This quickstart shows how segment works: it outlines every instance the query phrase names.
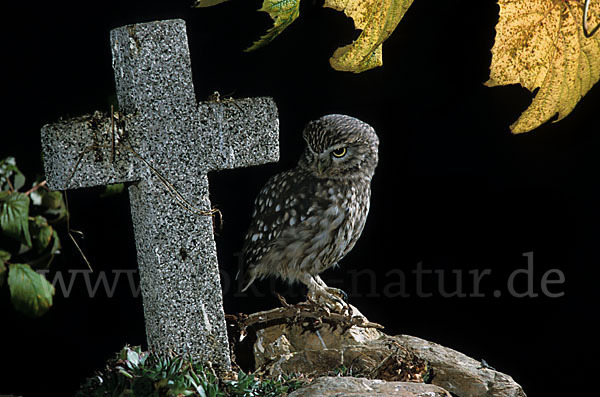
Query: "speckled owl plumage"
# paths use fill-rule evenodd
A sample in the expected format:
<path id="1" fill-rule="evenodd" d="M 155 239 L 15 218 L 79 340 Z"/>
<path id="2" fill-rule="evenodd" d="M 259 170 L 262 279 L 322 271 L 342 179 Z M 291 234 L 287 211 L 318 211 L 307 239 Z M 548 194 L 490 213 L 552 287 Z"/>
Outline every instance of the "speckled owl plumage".
<path id="1" fill-rule="evenodd" d="M 309 293 L 334 301 L 339 301 L 339 290 L 326 286 L 319 276 L 321 272 L 335 265 L 351 250 L 362 233 L 369 209 L 370 199 L 370 185 L 378 160 L 378 137 L 371 126 L 353 117 L 333 114 L 325 116 L 307 124 L 302 135 L 308 145 L 295 168 L 272 177 L 263 188 L 256 199 L 252 222 L 247 233 L 243 250 L 245 266 L 242 290 L 246 290 L 254 280 L 274 275 L 290 282 L 301 281 L 309 287 Z"/>

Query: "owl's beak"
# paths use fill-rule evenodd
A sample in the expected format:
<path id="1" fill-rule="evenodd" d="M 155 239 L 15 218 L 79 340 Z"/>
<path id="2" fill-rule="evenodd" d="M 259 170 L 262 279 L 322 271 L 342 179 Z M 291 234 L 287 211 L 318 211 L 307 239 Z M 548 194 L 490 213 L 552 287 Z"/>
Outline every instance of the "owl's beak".
<path id="1" fill-rule="evenodd" d="M 322 176 L 326 165 L 324 160 L 320 159 L 317 159 L 316 163 L 317 167 L 317 172 L 319 176 Z"/>

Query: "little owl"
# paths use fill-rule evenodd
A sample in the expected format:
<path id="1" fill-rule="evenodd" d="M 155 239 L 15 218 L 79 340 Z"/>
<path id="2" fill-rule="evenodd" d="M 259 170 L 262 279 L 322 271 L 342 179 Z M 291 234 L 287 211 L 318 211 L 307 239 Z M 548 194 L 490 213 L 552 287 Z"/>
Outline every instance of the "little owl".
<path id="1" fill-rule="evenodd" d="M 295 168 L 271 177 L 256 198 L 252 221 L 245 239 L 243 250 L 245 269 L 242 285 L 242 292 L 246 290 L 255 279 L 276 276 L 289 282 L 300 281 L 308 287 L 310 299 L 344 306 L 345 293 L 335 288 L 328 287 L 319 276 L 321 272 L 337 264 L 354 246 L 364 227 L 370 204 L 370 185 L 378 160 L 378 137 L 371 126 L 353 117 L 333 114 L 308 123 L 302 134 L 307 146 Z"/>

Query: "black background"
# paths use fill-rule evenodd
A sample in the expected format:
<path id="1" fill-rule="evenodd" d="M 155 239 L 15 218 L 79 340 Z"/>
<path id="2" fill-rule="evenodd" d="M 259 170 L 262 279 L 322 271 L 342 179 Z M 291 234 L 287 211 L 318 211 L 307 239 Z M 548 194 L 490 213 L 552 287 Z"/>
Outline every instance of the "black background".
<path id="1" fill-rule="evenodd" d="M 598 200 L 599 142 L 597 114 L 600 102 L 600 89 L 593 88 L 566 119 L 523 135 L 512 136 L 508 127 L 530 103 L 531 94 L 518 86 L 491 88 L 483 86 L 488 77 L 498 8 L 493 1 L 437 2 L 416 1 L 383 48 L 384 67 L 360 74 L 335 72 L 327 62 L 334 50 L 357 36 L 345 15 L 304 0 L 300 18 L 269 46 L 253 53 L 242 52 L 270 26 L 268 14 L 256 12 L 261 1 L 236 1 L 207 9 L 191 9 L 188 1 L 154 1 L 48 2 L 4 9 L 4 97 L 0 156 L 15 155 L 21 170 L 31 177 L 41 173 L 39 130 L 46 123 L 96 110 L 108 111 L 114 96 L 108 30 L 125 24 L 182 17 L 187 23 L 196 93 L 200 101 L 217 90 L 225 97 L 273 96 L 279 108 L 281 161 L 275 164 L 210 174 L 211 200 L 223 213 L 225 223 L 216 238 L 224 281 L 226 312 L 253 311 L 276 306 L 269 281 L 258 283 L 255 290 L 266 296 L 237 297 L 232 280 L 255 195 L 270 175 L 293 166 L 302 151 L 301 130 L 307 121 L 329 113 L 348 113 L 373 125 L 380 137 L 380 162 L 374 179 L 370 218 L 361 239 L 339 268 L 323 274 L 325 281 L 349 291 L 351 302 L 372 320 L 385 325 L 387 334 L 411 334 L 452 347 L 513 376 L 530 396 L 561 395 L 587 380 L 597 352 L 595 317 L 597 298 L 599 222 Z M 80 278 L 67 299 L 58 292 L 51 312 L 35 321 L 13 313 L 6 286 L 0 292 L 0 348 L 1 352 L 0 392 L 30 396 L 71 395 L 81 381 L 125 344 L 145 344 L 141 298 L 134 299 L 126 282 L 121 281 L 112 299 L 102 291 L 90 299 Z M 99 199 L 99 188 L 69 192 L 73 227 L 86 233 L 82 246 L 96 271 L 135 268 L 136 257 L 127 194 Z M 414 271 L 420 261 L 424 269 L 444 271 L 447 291 L 453 290 L 454 271 L 462 270 L 464 293 L 473 293 L 469 270 L 492 271 L 479 288 L 484 297 L 444 297 L 433 274 L 424 276 L 422 289 L 433 297 L 418 295 Z M 534 252 L 533 284 L 537 297 L 516 297 L 509 293 L 506 282 L 514 270 L 527 267 L 526 252 Z M 64 249 L 53 270 L 86 269 L 85 263 L 65 236 Z M 384 277 L 394 268 L 405 272 L 407 297 L 385 297 L 385 286 L 398 279 Z M 539 288 L 543 273 L 554 268 L 564 273 L 565 283 L 550 286 L 550 292 L 565 294 L 556 298 L 545 296 Z M 366 275 L 353 282 L 353 273 L 372 268 L 374 285 Z M 516 277 L 515 291 L 522 292 L 528 288 L 524 275 Z M 303 290 L 296 286 L 286 294 L 299 297 Z"/>

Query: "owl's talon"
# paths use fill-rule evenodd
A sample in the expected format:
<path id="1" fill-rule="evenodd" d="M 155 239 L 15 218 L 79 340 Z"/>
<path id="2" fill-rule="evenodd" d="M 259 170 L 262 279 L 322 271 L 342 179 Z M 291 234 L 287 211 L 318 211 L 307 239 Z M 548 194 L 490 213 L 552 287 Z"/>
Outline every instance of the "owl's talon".
<path id="1" fill-rule="evenodd" d="M 343 314 L 351 313 L 351 310 L 347 302 L 342 299 L 329 291 L 329 286 L 328 288 L 318 289 L 309 292 L 307 298 L 328 312 L 328 313 L 333 312 Z M 330 288 L 334 290 L 341 291 L 334 288 Z"/>
<path id="2" fill-rule="evenodd" d="M 327 292 L 341 299 L 346 303 L 348 303 L 348 294 L 344 291 L 340 289 L 331 287 L 326 287 Z"/>

